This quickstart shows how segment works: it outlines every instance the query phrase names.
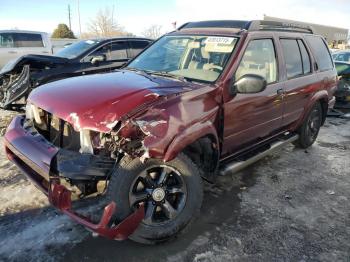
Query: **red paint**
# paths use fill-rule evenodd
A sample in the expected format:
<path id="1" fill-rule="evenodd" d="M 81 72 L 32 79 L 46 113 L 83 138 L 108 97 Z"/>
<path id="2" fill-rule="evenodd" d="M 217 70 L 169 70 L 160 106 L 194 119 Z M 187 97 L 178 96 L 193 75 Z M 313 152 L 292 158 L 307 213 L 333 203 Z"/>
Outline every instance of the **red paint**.
<path id="1" fill-rule="evenodd" d="M 78 214 L 71 209 L 71 192 L 67 190 L 64 186 L 57 184 L 52 184 L 49 193 L 49 199 L 51 204 L 57 208 L 70 217 L 70 218 L 79 223 L 101 236 L 116 240 L 124 240 L 128 238 L 136 229 L 140 223 L 144 218 L 145 212 L 143 204 L 134 212 L 117 225 L 110 227 L 112 217 L 116 210 L 116 206 L 114 202 L 112 202 L 105 207 L 103 214 L 99 223 L 95 224 L 85 217 Z"/>
<path id="2" fill-rule="evenodd" d="M 51 182 L 50 171 L 50 165 L 53 158 L 58 151 L 56 147 L 50 146 L 38 137 L 33 136 L 25 131 L 22 125 L 24 118 L 23 116 L 17 116 L 12 121 L 7 130 L 5 137 L 5 148 L 8 158 L 17 165 L 32 182 L 44 193 L 48 196 L 52 205 L 59 209 L 74 220 L 100 235 L 111 239 L 122 240 L 126 239 L 131 234 L 132 234 L 144 217 L 144 206 L 142 205 L 132 214 L 115 226 L 109 227 L 111 218 L 116 209 L 115 203 L 111 203 L 105 207 L 101 220 L 98 224 L 92 223 L 89 219 L 74 212 L 71 208 L 71 192 L 67 190 L 64 186 L 57 184 Z"/>
<path id="3" fill-rule="evenodd" d="M 28 99 L 29 102 L 39 106 L 43 109 L 72 124 L 79 130 L 79 127 L 102 132 L 109 132 L 112 128 L 110 125 L 126 114 L 129 113 L 141 105 L 155 101 L 161 94 L 182 93 L 184 86 L 189 87 L 181 82 L 163 78 L 146 76 L 136 73 L 128 71 L 121 71 L 113 73 L 71 78 L 44 85 L 34 90 Z"/>

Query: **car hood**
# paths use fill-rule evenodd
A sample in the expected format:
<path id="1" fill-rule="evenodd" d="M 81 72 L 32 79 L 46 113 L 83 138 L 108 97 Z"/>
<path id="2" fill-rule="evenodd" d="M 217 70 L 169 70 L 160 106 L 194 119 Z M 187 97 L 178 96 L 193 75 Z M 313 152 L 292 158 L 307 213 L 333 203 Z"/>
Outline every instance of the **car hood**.
<path id="1" fill-rule="evenodd" d="M 39 64 L 44 67 L 45 66 L 51 66 L 57 64 L 62 64 L 66 63 L 70 60 L 69 59 L 55 56 L 45 55 L 25 55 L 15 59 L 11 60 L 2 68 L 0 72 L 0 76 L 4 74 L 6 74 L 10 72 L 17 67 L 22 65 L 29 64 L 34 66 Z"/>
<path id="2" fill-rule="evenodd" d="M 28 98 L 28 102 L 72 124 L 76 130 L 87 129 L 103 132 L 109 132 L 123 116 L 128 115 L 145 105 L 154 103 L 162 97 L 187 92 L 200 87 L 200 85 L 162 77 L 154 77 L 149 75 L 123 70 L 112 73 L 102 74 L 71 78 L 46 84 L 34 90 Z"/>

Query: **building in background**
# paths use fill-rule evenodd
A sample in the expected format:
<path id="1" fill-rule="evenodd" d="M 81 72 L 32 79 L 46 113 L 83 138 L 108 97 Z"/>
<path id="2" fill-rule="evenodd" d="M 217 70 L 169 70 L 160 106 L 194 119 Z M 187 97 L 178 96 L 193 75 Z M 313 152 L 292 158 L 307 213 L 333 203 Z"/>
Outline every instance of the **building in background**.
<path id="1" fill-rule="evenodd" d="M 318 34 L 323 36 L 326 40 L 330 48 L 339 49 L 345 49 L 348 44 L 349 29 L 348 31 L 348 29 L 322 25 L 291 20 L 274 17 L 264 15 L 264 20 L 272 21 L 285 22 L 297 24 L 306 25 L 312 26 L 313 29 L 315 34 Z"/>

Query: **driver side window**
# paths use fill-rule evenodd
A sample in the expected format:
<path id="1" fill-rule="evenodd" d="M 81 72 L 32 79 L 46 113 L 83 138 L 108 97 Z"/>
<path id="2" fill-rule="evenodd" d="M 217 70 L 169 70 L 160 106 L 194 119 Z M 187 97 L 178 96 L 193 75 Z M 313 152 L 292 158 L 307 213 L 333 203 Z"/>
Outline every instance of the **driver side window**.
<path id="1" fill-rule="evenodd" d="M 240 79 L 243 76 L 249 74 L 257 75 L 263 77 L 266 81 L 267 84 L 272 83 L 277 81 L 277 66 L 276 57 L 275 53 L 274 46 L 272 39 L 259 39 L 257 40 L 252 40 L 248 45 L 238 68 L 236 72 L 235 77 L 236 81 Z"/>
<path id="2" fill-rule="evenodd" d="M 98 49 L 96 50 L 84 59 L 85 61 L 90 62 L 93 57 L 100 56 L 104 56 L 106 62 L 107 61 L 115 61 L 120 60 L 127 59 L 127 49 L 128 47 L 126 42 L 124 41 L 117 41 L 119 42 L 114 42 L 106 44 Z"/>

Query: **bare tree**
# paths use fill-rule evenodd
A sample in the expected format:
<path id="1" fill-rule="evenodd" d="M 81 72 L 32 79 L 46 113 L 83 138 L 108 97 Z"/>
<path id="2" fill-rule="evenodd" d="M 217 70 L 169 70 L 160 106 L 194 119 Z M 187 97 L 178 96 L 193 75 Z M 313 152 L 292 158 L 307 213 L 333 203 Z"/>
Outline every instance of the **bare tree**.
<path id="1" fill-rule="evenodd" d="M 106 7 L 105 9 L 100 9 L 93 20 L 92 18 L 88 24 L 88 31 L 90 32 L 85 33 L 86 35 L 98 37 L 109 37 L 125 35 L 129 34 L 124 30 L 124 28 L 117 23 L 113 18 L 113 11 L 110 9 Z"/>
<path id="2" fill-rule="evenodd" d="M 150 27 L 145 29 L 142 33 L 143 36 L 153 39 L 155 39 L 159 38 L 162 34 L 161 30 L 162 26 L 160 25 L 158 25 L 154 24 L 156 25 L 151 25 Z"/>

